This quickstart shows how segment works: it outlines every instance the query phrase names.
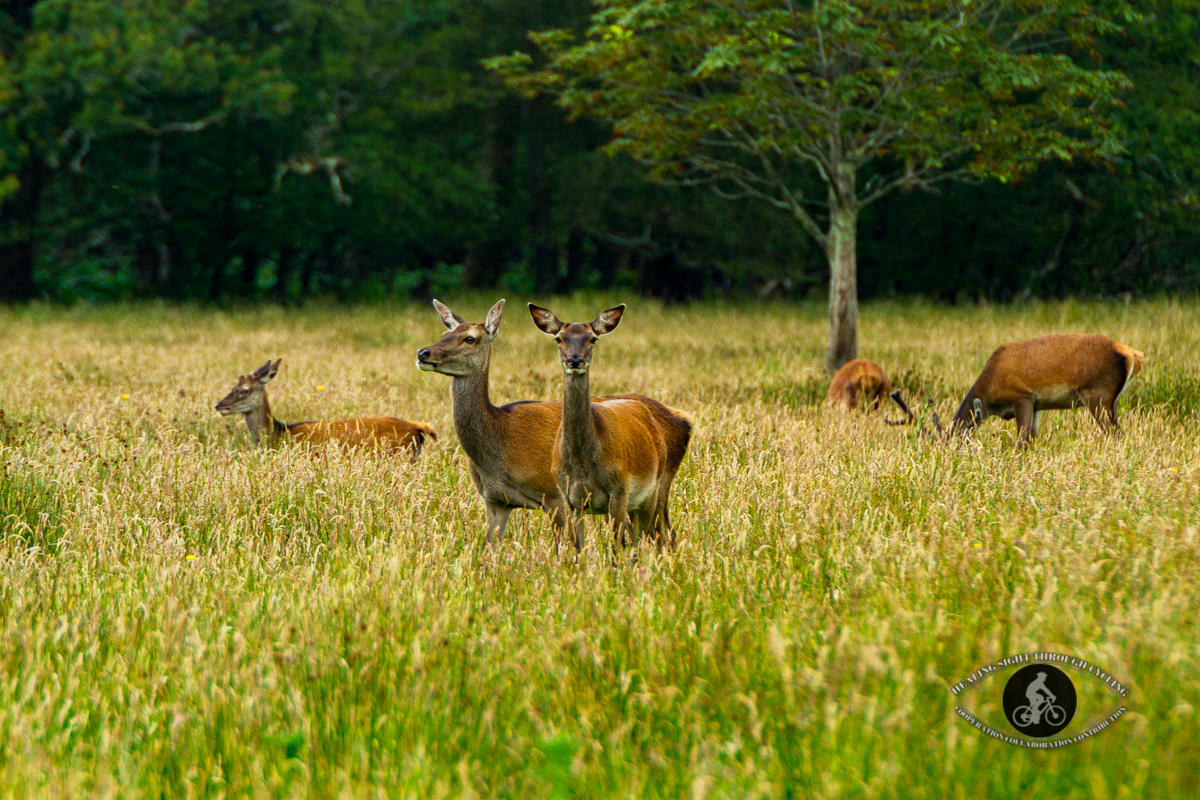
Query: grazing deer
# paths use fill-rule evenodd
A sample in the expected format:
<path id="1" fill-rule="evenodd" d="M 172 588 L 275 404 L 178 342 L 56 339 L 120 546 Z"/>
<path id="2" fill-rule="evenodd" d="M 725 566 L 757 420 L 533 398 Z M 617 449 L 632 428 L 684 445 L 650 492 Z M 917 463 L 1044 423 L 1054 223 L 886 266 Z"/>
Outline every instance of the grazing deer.
<path id="1" fill-rule="evenodd" d="M 1000 345 L 987 361 L 979 377 L 966 395 L 953 419 L 951 433 L 959 434 L 973 428 L 990 415 L 1007 420 L 1015 419 L 1019 441 L 1026 445 L 1038 430 L 1038 413 L 1043 410 L 1087 407 L 1104 433 L 1118 431 L 1116 408 L 1118 397 L 1144 362 L 1144 354 L 1102 335 L 1080 334 L 1058 334 Z"/>
<path id="2" fill-rule="evenodd" d="M 878 409 L 883 398 L 891 392 L 891 387 L 883 370 L 877 363 L 864 359 L 854 359 L 843 366 L 832 378 L 827 395 L 827 404 L 847 410 L 857 408 L 861 395 L 864 405 L 869 404 L 872 410 Z"/>
<path id="3" fill-rule="evenodd" d="M 642 531 L 648 531 L 660 544 L 673 545 L 675 536 L 670 525 L 668 501 L 671 484 L 687 451 L 693 425 L 692 416 L 640 395 L 626 394 L 594 399 L 589 396 L 589 370 L 597 341 L 617 327 L 625 309 L 624 304 L 603 312 L 590 323 L 561 323 L 550 310 L 528 304 L 536 327 L 555 338 L 564 372 L 562 423 L 555 437 L 552 468 L 576 517 L 577 527 L 581 513 L 608 514 L 618 542 L 635 542 Z"/>
<path id="4" fill-rule="evenodd" d="M 215 407 L 222 416 L 240 412 L 244 415 L 251 437 L 258 443 L 266 433 L 269 444 L 274 445 L 285 439 L 315 443 L 333 442 L 344 447 L 376 447 L 391 452 L 404 449 L 409 451 L 413 461 L 420 452 L 426 437 L 436 442 L 437 434 L 428 424 L 391 417 L 361 418 L 315 422 L 310 421 L 286 424 L 273 417 L 266 393 L 266 385 L 274 378 L 281 363 L 281 359 L 273 362 L 269 360 L 253 374 L 240 376 L 236 385 Z"/>
<path id="5" fill-rule="evenodd" d="M 448 331 L 438 342 L 417 351 L 418 368 L 452 376 L 450 390 L 455 431 L 469 460 L 470 475 L 485 504 L 488 544 L 502 539 L 513 508 L 540 508 L 550 514 L 556 542 L 570 522 L 569 508 L 558 487 L 550 463 L 556 434 L 563 416 L 561 403 L 523 401 L 497 407 L 489 399 L 488 380 L 492 342 L 496 339 L 505 301 L 496 302 L 483 323 L 468 323 L 436 299 L 432 303 Z M 576 550 L 581 548 L 580 530 L 571 528 Z"/>

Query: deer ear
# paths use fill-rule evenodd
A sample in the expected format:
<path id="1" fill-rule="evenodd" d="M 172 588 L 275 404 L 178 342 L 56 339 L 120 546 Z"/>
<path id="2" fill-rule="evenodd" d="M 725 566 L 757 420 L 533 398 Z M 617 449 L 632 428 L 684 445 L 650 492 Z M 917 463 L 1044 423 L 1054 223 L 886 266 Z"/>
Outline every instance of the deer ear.
<path id="1" fill-rule="evenodd" d="M 501 298 L 492 308 L 488 313 L 484 323 L 484 328 L 491 337 L 495 338 L 497 334 L 500 322 L 502 317 L 505 300 Z"/>
<path id="2" fill-rule="evenodd" d="M 563 325 L 550 310 L 529 303 L 528 307 L 534 322 L 538 329 L 547 334 L 554 335 L 560 331 Z"/>
<path id="3" fill-rule="evenodd" d="M 626 307 L 624 303 L 614 308 L 609 309 L 601 313 L 591 324 L 592 329 L 598 336 L 609 333 L 617 327 L 622 317 Z"/>
<path id="4" fill-rule="evenodd" d="M 281 362 L 281 359 L 275 362 L 269 360 L 250 376 L 249 380 L 264 384 L 270 381 L 275 375 Z"/>
<path id="5" fill-rule="evenodd" d="M 463 319 L 449 308 L 434 298 L 433 305 L 447 329 L 454 329 L 459 325 L 464 323 Z"/>

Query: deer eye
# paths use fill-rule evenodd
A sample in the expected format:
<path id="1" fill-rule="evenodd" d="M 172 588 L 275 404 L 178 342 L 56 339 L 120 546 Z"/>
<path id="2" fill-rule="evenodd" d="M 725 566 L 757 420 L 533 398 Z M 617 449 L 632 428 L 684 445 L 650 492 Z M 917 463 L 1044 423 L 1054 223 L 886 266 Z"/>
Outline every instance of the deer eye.
<path id="1" fill-rule="evenodd" d="M 562 341 L 561 337 L 557 336 L 556 335 L 554 341 L 557 343 L 561 344 L 563 342 Z"/>
<path id="2" fill-rule="evenodd" d="M 591 344 L 594 344 L 599 341 L 599 337 L 592 337 L 590 341 Z"/>
<path id="3" fill-rule="evenodd" d="M 476 337 L 472 336 L 468 336 L 465 338 L 465 342 L 469 344 L 472 344 L 476 342 Z"/>

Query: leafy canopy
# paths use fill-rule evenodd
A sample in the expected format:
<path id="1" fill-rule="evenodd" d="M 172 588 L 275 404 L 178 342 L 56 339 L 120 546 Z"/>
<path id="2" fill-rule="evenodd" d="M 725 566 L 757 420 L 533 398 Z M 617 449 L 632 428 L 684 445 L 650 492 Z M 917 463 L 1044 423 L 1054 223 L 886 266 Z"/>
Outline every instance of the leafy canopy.
<path id="1" fill-rule="evenodd" d="M 944 180 L 1010 179 L 1032 169 L 1040 159 L 1113 154 L 1120 146 L 1107 113 L 1129 82 L 1119 72 L 1088 68 L 1096 38 L 1116 31 L 1135 15 L 1123 1 L 1096 5 L 1080 0 L 820 0 L 806 3 L 783 0 L 602 0 L 583 41 L 562 30 L 530 34 L 546 60 L 535 68 L 533 57 L 519 52 L 487 63 L 523 92 L 552 91 L 571 113 L 610 120 L 616 133 L 609 150 L 626 152 L 652 167 L 659 180 L 712 184 L 731 196 L 754 196 L 791 211 L 820 242 L 826 238 L 810 209 L 831 203 L 855 209 L 900 186 L 925 186 Z M 810 165 L 830 191 L 828 198 L 805 197 L 789 164 Z M 853 184 L 853 174 L 874 161 L 873 175 L 859 187 Z"/>

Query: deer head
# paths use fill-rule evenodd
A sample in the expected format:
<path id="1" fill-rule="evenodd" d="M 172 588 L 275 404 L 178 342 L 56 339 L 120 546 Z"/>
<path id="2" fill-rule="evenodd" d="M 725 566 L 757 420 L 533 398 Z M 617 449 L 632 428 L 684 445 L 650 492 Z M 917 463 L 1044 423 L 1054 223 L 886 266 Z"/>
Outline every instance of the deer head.
<path id="1" fill-rule="evenodd" d="M 242 375 L 233 389 L 221 400 L 216 404 L 215 409 L 222 415 L 237 413 L 249 413 L 259 410 L 264 404 L 266 384 L 271 381 L 277 372 L 282 360 L 281 358 L 273 362 L 269 360 L 251 375 Z"/>
<path id="2" fill-rule="evenodd" d="M 545 333 L 555 337 L 564 372 L 569 375 L 582 375 L 588 372 L 596 344 L 601 336 L 609 333 L 617 327 L 625 309 L 625 304 L 606 310 L 590 323 L 563 323 L 549 310 L 530 303 L 529 309 L 536 326 Z"/>
<path id="3" fill-rule="evenodd" d="M 497 336 L 505 302 L 502 298 L 490 310 L 484 323 L 468 323 L 449 308 L 435 299 L 432 304 L 449 331 L 435 344 L 420 349 L 417 354 L 417 365 L 420 369 L 458 377 L 481 373 L 487 370 L 490 356 L 491 344 Z"/>

